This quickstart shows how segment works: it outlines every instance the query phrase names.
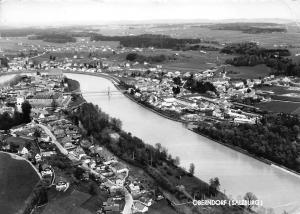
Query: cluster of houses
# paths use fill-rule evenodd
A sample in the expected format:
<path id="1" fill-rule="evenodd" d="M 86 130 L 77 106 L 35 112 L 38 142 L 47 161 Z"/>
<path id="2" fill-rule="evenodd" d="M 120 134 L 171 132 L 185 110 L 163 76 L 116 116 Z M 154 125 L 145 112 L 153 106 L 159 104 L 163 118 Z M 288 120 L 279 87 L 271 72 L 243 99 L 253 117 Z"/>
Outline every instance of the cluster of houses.
<path id="1" fill-rule="evenodd" d="M 221 77 L 206 79 L 204 80 L 211 82 L 215 87 L 219 95 L 217 96 L 213 93 L 202 94 L 192 93 L 181 85 L 180 89 L 180 93 L 175 96 L 172 89 L 177 86 L 172 79 L 179 76 L 182 80 L 182 85 L 186 84 L 184 76 L 188 76 L 189 74 L 182 75 L 177 72 L 169 72 L 164 77 L 159 80 L 154 78 L 140 76 L 131 78 L 128 77 L 123 81 L 128 85 L 133 87 L 128 90 L 136 99 L 147 102 L 155 108 L 166 111 L 173 111 L 181 115 L 181 119 L 188 121 L 198 121 L 207 118 L 213 118 L 219 120 L 227 119 L 236 123 L 256 123 L 260 116 L 257 114 L 249 114 L 240 110 L 238 114 L 232 103 L 233 98 L 235 99 L 242 98 L 246 98 L 258 99 L 263 97 L 256 94 L 252 86 L 245 85 L 243 81 L 231 81 L 224 74 L 222 79 Z"/>
<path id="2" fill-rule="evenodd" d="M 41 117 L 45 117 L 48 113 L 45 109 L 51 107 L 55 108 L 58 107 L 67 107 L 71 99 L 71 95 L 63 95 L 64 86 L 62 82 L 62 73 L 58 74 L 52 71 L 47 74 L 43 74 L 43 76 L 37 75 L 32 76 L 26 75 L 17 76 L 16 78 L 20 78 L 19 82 L 14 85 L 8 85 L 0 89 L 1 95 L 1 99 L 0 103 L 1 109 L 11 113 L 15 110 L 9 106 L 16 106 L 17 110 L 21 112 L 22 103 L 26 100 L 31 104 L 32 108 L 32 114 L 37 115 Z"/>

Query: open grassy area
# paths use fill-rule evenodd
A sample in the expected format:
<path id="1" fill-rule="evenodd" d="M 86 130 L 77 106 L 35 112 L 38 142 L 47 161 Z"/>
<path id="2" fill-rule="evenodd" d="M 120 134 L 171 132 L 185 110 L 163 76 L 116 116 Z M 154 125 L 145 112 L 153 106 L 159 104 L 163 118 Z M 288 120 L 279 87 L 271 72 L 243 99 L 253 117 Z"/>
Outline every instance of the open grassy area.
<path id="1" fill-rule="evenodd" d="M 71 189 L 64 193 L 59 193 L 64 196 L 58 197 L 59 198 L 53 200 L 45 206 L 44 210 L 40 213 L 45 214 L 71 214 L 69 213 L 76 214 L 91 214 L 91 212 L 86 209 L 82 208 L 81 205 L 85 203 L 91 196 L 90 195 L 76 190 L 71 190 Z"/>
<path id="2" fill-rule="evenodd" d="M 265 65 L 257 65 L 252 67 L 248 66 L 238 66 L 240 67 L 232 66 L 228 66 L 226 70 L 227 70 L 228 76 L 232 78 L 233 79 L 253 79 L 257 78 L 264 77 L 270 74 L 271 70 L 270 68 Z"/>
<path id="3" fill-rule="evenodd" d="M 265 110 L 275 112 L 292 113 L 300 114 L 299 108 L 300 104 L 298 103 L 293 103 L 278 101 L 269 101 L 271 102 L 259 103 L 255 105 L 263 110 Z"/>

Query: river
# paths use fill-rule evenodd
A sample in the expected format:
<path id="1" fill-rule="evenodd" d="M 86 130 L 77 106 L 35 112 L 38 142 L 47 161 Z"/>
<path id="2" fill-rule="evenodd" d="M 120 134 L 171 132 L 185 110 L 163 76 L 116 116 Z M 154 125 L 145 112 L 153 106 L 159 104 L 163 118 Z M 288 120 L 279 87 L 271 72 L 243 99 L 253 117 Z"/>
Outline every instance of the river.
<path id="1" fill-rule="evenodd" d="M 88 102 L 96 104 L 104 111 L 110 115 L 120 119 L 123 124 L 123 129 L 142 139 L 147 143 L 152 145 L 159 143 L 166 147 L 173 157 L 179 156 L 182 167 L 189 168 L 190 163 L 195 163 L 195 175 L 201 179 L 207 181 L 213 177 L 219 177 L 222 191 L 225 189 L 226 194 L 231 196 L 236 199 L 238 196 L 242 196 L 247 192 L 253 192 L 263 203 L 264 207 L 272 207 L 278 213 L 282 213 L 284 209 L 290 213 L 300 213 L 300 177 L 269 165 L 219 144 L 213 141 L 192 132 L 185 128 L 181 123 L 172 121 L 156 114 L 146 109 L 130 100 L 120 93 L 109 97 L 107 95 L 91 93 L 82 94 Z M 82 93 L 88 92 L 107 91 L 109 86 L 111 91 L 117 90 L 110 81 L 100 77 L 78 74 L 65 74 L 70 78 L 74 79 L 80 82 Z"/>
<path id="2" fill-rule="evenodd" d="M 15 74 L 1 75 L 1 72 L 0 74 L 0 89 L 2 85 L 2 84 L 7 82 L 14 78 L 16 75 Z"/>

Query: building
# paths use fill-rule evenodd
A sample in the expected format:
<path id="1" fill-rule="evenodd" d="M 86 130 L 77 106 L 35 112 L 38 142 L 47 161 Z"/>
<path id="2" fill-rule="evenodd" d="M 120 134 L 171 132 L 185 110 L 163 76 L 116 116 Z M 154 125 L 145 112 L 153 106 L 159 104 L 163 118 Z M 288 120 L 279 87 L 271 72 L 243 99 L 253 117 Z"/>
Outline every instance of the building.
<path id="1" fill-rule="evenodd" d="M 22 112 L 22 105 L 25 100 L 24 97 L 17 97 L 16 99 L 16 103 L 17 111 Z"/>
<path id="2" fill-rule="evenodd" d="M 26 100 L 30 103 L 32 107 L 46 107 L 61 106 L 63 101 L 63 97 L 61 94 L 57 93 L 42 93 L 44 94 L 39 94 L 27 97 Z"/>

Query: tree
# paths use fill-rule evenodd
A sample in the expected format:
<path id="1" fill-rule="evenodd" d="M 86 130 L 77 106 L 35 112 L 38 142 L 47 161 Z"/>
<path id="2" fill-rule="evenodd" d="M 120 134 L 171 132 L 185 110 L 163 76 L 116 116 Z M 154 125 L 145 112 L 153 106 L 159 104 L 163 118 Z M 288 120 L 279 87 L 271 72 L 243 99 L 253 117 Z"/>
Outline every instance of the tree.
<path id="1" fill-rule="evenodd" d="M 24 101 L 26 102 L 23 102 L 21 108 L 22 108 L 23 118 L 23 122 L 26 122 L 27 123 L 31 121 L 31 117 L 30 116 L 32 107 L 28 101 Z"/>
<path id="2" fill-rule="evenodd" d="M 53 111 L 55 111 L 56 110 L 58 105 L 57 104 L 57 103 L 53 97 L 51 104 L 52 110 Z"/>
<path id="3" fill-rule="evenodd" d="M 209 185 L 210 193 L 215 196 L 217 193 L 220 187 L 220 183 L 218 178 L 216 176 L 215 178 L 211 178 L 209 181 Z"/>
<path id="4" fill-rule="evenodd" d="M 130 53 L 126 56 L 126 60 L 131 61 L 135 61 L 137 59 L 138 55 L 137 53 Z"/>
<path id="5" fill-rule="evenodd" d="M 180 93 L 180 87 L 178 86 L 174 87 L 172 87 L 173 94 L 176 96 L 177 95 Z"/>
<path id="6" fill-rule="evenodd" d="M 173 80 L 174 84 L 179 85 L 181 85 L 182 84 L 181 79 L 179 76 L 178 77 L 174 77 Z"/>
<path id="7" fill-rule="evenodd" d="M 161 143 L 156 143 L 155 146 L 156 149 L 160 152 L 162 147 Z"/>
<path id="8" fill-rule="evenodd" d="M 257 200 L 257 197 L 251 192 L 247 192 L 244 197 L 244 201 L 245 200 L 249 202 L 247 208 L 248 210 L 252 210 L 251 209 L 254 205 L 251 204 L 251 201 L 253 201 Z"/>
<path id="9" fill-rule="evenodd" d="M 112 126 L 116 131 L 120 131 L 122 128 L 122 121 L 121 120 L 116 118 L 112 118 L 111 121 Z"/>
<path id="10" fill-rule="evenodd" d="M 9 64 L 9 60 L 6 58 L 0 58 L 0 68 L 1 66 L 5 67 L 9 67 L 8 62 Z"/>
<path id="11" fill-rule="evenodd" d="M 180 164 L 180 159 L 177 155 L 174 161 L 174 165 L 179 166 Z"/>
<path id="12" fill-rule="evenodd" d="M 196 166 L 192 163 L 190 164 L 189 173 L 192 175 L 194 175 L 195 167 Z"/>
<path id="13" fill-rule="evenodd" d="M 33 135 L 36 139 L 37 138 L 41 137 L 41 131 L 39 129 L 35 129 Z"/>

